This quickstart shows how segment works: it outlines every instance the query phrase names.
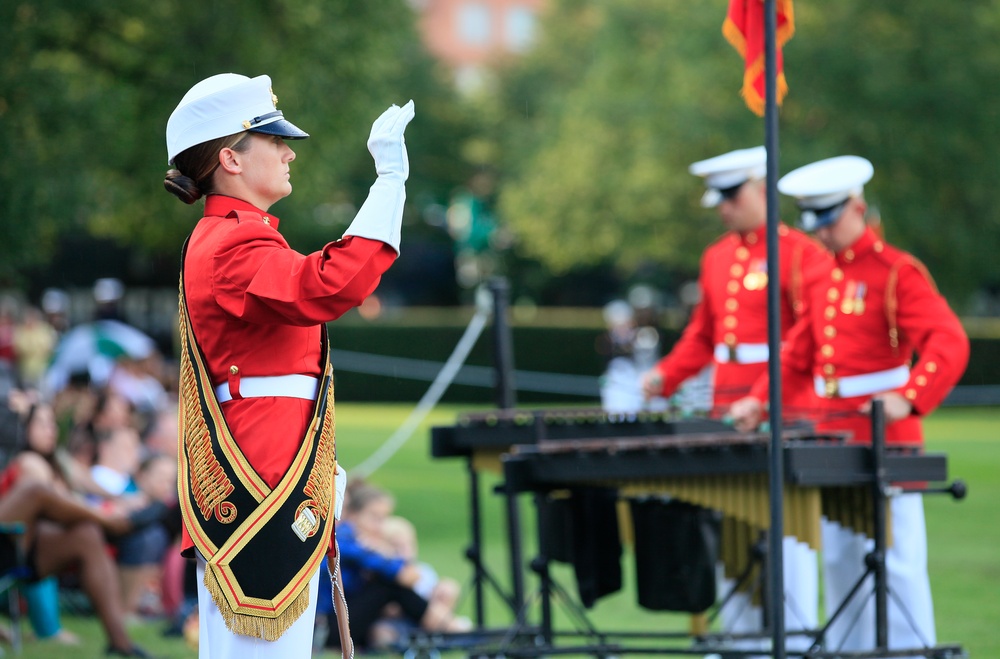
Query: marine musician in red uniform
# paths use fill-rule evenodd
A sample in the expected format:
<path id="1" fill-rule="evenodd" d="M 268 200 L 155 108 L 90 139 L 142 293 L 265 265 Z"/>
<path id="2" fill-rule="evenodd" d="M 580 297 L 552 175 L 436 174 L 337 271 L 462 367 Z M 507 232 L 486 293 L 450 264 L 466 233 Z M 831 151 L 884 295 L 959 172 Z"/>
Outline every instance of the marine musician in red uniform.
<path id="1" fill-rule="evenodd" d="M 816 424 L 817 430 L 850 431 L 855 442 L 871 442 L 870 404 L 874 397 L 884 401 L 887 444 L 923 445 L 921 419 L 939 405 L 964 372 L 969 356 L 969 341 L 960 323 L 921 262 L 909 254 L 888 244 L 866 223 L 863 187 L 875 173 L 869 160 L 851 155 L 821 160 L 791 172 L 778 181 L 778 190 L 795 198 L 801 210 L 801 226 L 814 234 L 835 256 L 835 268 L 825 271 L 825 283 L 812 289 L 805 314 L 786 337 L 781 356 L 783 377 L 810 377 L 819 400 Z M 904 494 L 891 498 L 892 546 L 885 557 L 890 591 L 888 643 L 893 648 L 912 648 L 935 644 L 934 618 L 926 564 L 926 536 L 921 494 Z M 824 519 L 822 539 L 826 611 L 835 611 L 864 570 L 864 556 L 870 551 L 871 540 Z M 828 631 L 827 648 L 859 651 L 873 649 L 875 642 L 874 605 L 870 598 L 856 598 Z M 766 372 L 748 397 L 734 403 L 730 412 L 742 430 L 757 426 L 769 394 Z M 862 606 L 866 613 L 854 623 Z"/>
<path id="2" fill-rule="evenodd" d="M 702 297 L 681 337 L 668 354 L 643 376 L 643 387 L 647 396 L 671 396 L 682 383 L 709 365 L 714 365 L 713 406 L 716 414 L 721 415 L 732 402 L 748 394 L 752 385 L 767 368 L 768 358 L 767 318 L 766 195 L 765 181 L 766 150 L 762 147 L 734 151 L 692 164 L 691 173 L 704 178 L 707 190 L 702 199 L 703 206 L 716 208 L 727 232 L 706 249 L 701 260 L 699 280 Z M 804 294 L 811 284 L 807 279 L 807 265 L 830 264 L 829 256 L 820 244 L 800 231 L 781 224 L 778 229 L 782 337 L 802 314 Z M 785 387 L 784 410 L 791 415 L 811 409 L 814 401 L 811 388 Z"/>
<path id="3" fill-rule="evenodd" d="M 282 116 L 268 76 L 248 77 L 227 72 L 207 78 L 190 89 L 168 119 L 166 137 L 170 169 L 164 182 L 166 189 L 189 204 L 206 197 L 203 216 L 188 239 L 182 263 L 180 295 L 181 344 L 179 487 L 184 523 L 184 552 L 198 558 L 200 658 L 310 656 L 320 563 L 333 544 L 333 522 L 339 502 L 333 486 L 338 473 L 333 432 L 333 387 L 325 325 L 359 304 L 376 289 L 382 275 L 398 257 L 408 161 L 403 134 L 414 113 L 412 102 L 387 109 L 373 124 L 368 143 L 378 175 L 368 197 L 343 237 L 308 255 L 293 251 L 281 235 L 279 218 L 268 209 L 292 191 L 290 174 L 295 154 L 288 142 L 309 136 Z"/>
<path id="4" fill-rule="evenodd" d="M 680 339 L 663 359 L 641 377 L 645 396 L 671 396 L 683 382 L 708 366 L 714 366 L 713 403 L 714 415 L 722 415 L 732 402 L 748 394 L 754 382 L 767 370 L 769 352 L 767 286 L 769 276 L 766 249 L 766 149 L 762 147 L 737 150 L 691 164 L 689 172 L 703 178 L 707 188 L 701 205 L 716 208 L 727 232 L 705 250 L 701 260 L 699 280 L 702 297 Z M 820 244 L 802 232 L 782 224 L 778 226 L 781 334 L 785 333 L 803 313 L 805 296 L 812 284 L 807 273 L 821 272 L 823 265 L 833 267 L 829 256 Z M 813 628 L 818 617 L 818 580 L 815 551 L 790 536 L 784 541 L 786 600 L 790 602 L 786 615 L 790 629 Z M 747 593 L 738 593 L 721 611 L 724 630 L 737 633 L 762 631 L 761 607 L 751 604 Z M 816 398 L 804 381 L 783 388 L 783 407 L 790 417 L 809 414 Z M 789 648 L 804 639 L 790 639 Z"/>

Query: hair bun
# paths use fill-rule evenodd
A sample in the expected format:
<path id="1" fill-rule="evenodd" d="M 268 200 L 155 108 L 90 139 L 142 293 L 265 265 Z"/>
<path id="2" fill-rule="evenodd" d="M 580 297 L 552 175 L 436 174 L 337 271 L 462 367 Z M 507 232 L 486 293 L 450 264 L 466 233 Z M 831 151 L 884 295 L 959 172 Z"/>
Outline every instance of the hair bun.
<path id="1" fill-rule="evenodd" d="M 172 169 L 167 172 L 164 181 L 164 187 L 167 191 L 176 196 L 182 201 L 187 204 L 192 204 L 203 196 L 202 192 L 194 180 L 186 176 L 176 169 Z"/>

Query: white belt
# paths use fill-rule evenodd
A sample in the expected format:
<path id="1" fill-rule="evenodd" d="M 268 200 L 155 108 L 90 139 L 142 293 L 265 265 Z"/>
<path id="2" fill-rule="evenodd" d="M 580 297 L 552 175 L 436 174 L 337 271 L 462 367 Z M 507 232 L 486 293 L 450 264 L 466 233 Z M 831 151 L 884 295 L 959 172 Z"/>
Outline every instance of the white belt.
<path id="1" fill-rule="evenodd" d="M 828 398 L 840 397 L 847 398 L 885 392 L 903 386 L 909 381 L 910 371 L 908 366 L 904 365 L 895 368 L 879 372 L 834 378 L 825 378 L 818 375 L 814 377 L 815 392 L 821 397 Z"/>
<path id="2" fill-rule="evenodd" d="M 315 400 L 317 393 L 319 382 L 318 378 L 296 374 L 291 375 L 260 377 L 242 377 L 239 381 L 239 393 L 242 398 L 265 397 L 286 397 Z M 219 403 L 227 402 L 233 399 L 228 382 L 224 382 L 215 388 L 215 394 Z"/>
<path id="3" fill-rule="evenodd" d="M 734 346 L 730 346 L 723 344 L 716 344 L 714 351 L 714 356 L 716 361 L 720 363 L 726 363 L 733 362 L 741 364 L 751 364 L 767 362 L 769 357 L 769 348 L 768 344 L 739 344 Z"/>

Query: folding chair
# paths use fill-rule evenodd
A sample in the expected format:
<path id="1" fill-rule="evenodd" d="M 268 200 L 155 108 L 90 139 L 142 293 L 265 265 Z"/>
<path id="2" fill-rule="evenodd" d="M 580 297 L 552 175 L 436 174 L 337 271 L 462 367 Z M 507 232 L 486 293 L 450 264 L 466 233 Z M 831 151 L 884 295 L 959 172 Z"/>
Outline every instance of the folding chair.
<path id="1" fill-rule="evenodd" d="M 11 644 L 15 655 L 21 655 L 22 641 L 20 619 L 21 610 L 19 584 L 29 576 L 29 570 L 26 564 L 21 540 L 25 531 L 24 525 L 18 521 L 9 523 L 0 523 L 0 536 L 5 536 L 12 541 L 14 558 L 13 565 L 0 575 L 0 596 L 5 594 L 11 622 Z M 0 655 L 4 654 L 2 648 L 0 648 Z"/>

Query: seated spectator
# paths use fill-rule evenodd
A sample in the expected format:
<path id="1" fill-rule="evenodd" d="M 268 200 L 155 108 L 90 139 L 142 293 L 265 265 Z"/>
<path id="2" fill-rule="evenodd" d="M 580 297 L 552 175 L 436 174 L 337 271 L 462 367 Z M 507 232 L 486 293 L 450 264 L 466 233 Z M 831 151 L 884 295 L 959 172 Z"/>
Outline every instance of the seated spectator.
<path id="1" fill-rule="evenodd" d="M 390 516 L 385 519 L 382 526 L 382 535 L 386 543 L 386 547 L 390 554 L 415 564 L 420 572 L 420 577 L 414 585 L 413 590 L 426 599 L 430 600 L 434 590 L 439 584 L 440 580 L 434 568 L 428 564 L 417 560 L 417 542 L 415 526 L 408 520 L 399 516 Z"/>
<path id="2" fill-rule="evenodd" d="M 158 606 L 147 601 L 144 611 L 140 605 L 144 595 L 155 594 L 164 555 L 170 543 L 170 537 L 161 522 L 176 498 L 176 457 L 154 456 L 140 463 L 141 447 L 138 433 L 130 427 L 119 427 L 97 434 L 96 460 L 90 471 L 94 481 L 114 498 L 107 500 L 95 500 L 94 504 L 129 512 L 142 521 L 141 527 L 121 537 L 114 543 L 121 578 L 123 602 L 126 616 L 136 618 L 143 614 L 155 614 Z"/>
<path id="3" fill-rule="evenodd" d="M 108 382 L 108 389 L 126 398 L 143 421 L 143 430 L 150 424 L 158 413 L 168 406 L 170 399 L 158 375 L 163 369 L 163 360 L 157 351 L 144 358 L 138 359 L 118 358 Z"/>
<path id="4" fill-rule="evenodd" d="M 18 392 L 9 402 L 13 411 L 20 411 L 20 415 L 9 422 L 21 429 L 19 439 L 7 468 L 0 476 L 0 487 L 15 480 L 36 481 L 61 487 L 68 493 L 65 483 L 58 475 L 59 467 L 54 458 L 58 437 L 58 430 L 52 410 L 48 405 L 34 403 L 32 397 L 22 392 Z M 29 621 L 37 638 L 69 645 L 79 644 L 79 637 L 62 627 L 59 612 L 58 582 L 55 576 L 28 582 L 22 590 L 28 606 Z"/>
<path id="5" fill-rule="evenodd" d="M 441 578 L 429 563 L 418 561 L 418 548 L 416 530 L 411 521 L 399 516 L 388 516 L 382 524 L 382 536 L 391 554 L 412 563 L 419 572 L 419 577 L 412 587 L 414 591 L 429 602 L 432 606 L 441 610 L 454 611 L 461 593 L 461 587 L 457 581 L 447 577 Z M 380 623 L 378 628 L 384 636 L 389 638 L 406 629 L 406 623 L 391 605 L 386 611 L 388 619 Z M 464 617 L 456 617 L 448 631 L 468 631 L 472 626 L 471 621 Z"/>
<path id="6" fill-rule="evenodd" d="M 138 493 L 138 488 L 133 478 L 139 467 L 141 445 L 138 433 L 130 427 L 120 427 L 98 432 L 95 438 L 96 442 L 95 459 L 90 469 L 91 477 L 103 490 L 114 497 Z"/>
<path id="7" fill-rule="evenodd" d="M 418 547 L 415 526 L 408 520 L 399 516 L 390 516 L 384 521 L 382 532 L 389 549 L 393 554 L 415 564 L 420 572 L 420 577 L 412 588 L 425 599 L 443 602 L 449 609 L 454 609 L 460 594 L 460 585 L 453 579 L 439 577 L 435 569 L 427 563 L 418 561 Z"/>
<path id="8" fill-rule="evenodd" d="M 178 406 L 176 400 L 171 400 L 164 409 L 157 413 L 147 428 L 143 438 L 144 455 L 159 454 L 176 457 L 178 453 Z"/>
<path id="9" fill-rule="evenodd" d="M 74 426 L 70 436 L 69 451 L 79 464 L 89 470 L 96 460 L 97 437 L 119 428 L 135 428 L 132 405 L 126 398 L 114 392 L 105 389 L 78 402 L 73 421 Z"/>
<path id="10" fill-rule="evenodd" d="M 350 613 L 351 633 L 358 648 L 388 646 L 395 638 L 377 632 L 392 631 L 392 627 L 375 627 L 388 611 L 404 622 L 424 630 L 443 632 L 466 631 L 470 628 L 468 620 L 454 616 L 454 597 L 450 600 L 423 597 L 413 590 L 421 578 L 421 568 L 414 562 L 398 556 L 383 534 L 383 524 L 393 511 L 395 500 L 386 492 L 374 486 L 362 483 L 353 483 L 348 489 L 342 517 L 337 527 L 342 582 Z M 336 621 L 331 612 L 329 646 L 336 647 L 339 643 Z"/>
<path id="11" fill-rule="evenodd" d="M 37 481 L 23 480 L 0 492 L 0 522 L 8 523 L 19 522 L 25 525 L 23 553 L 25 557 L 29 580 L 43 578 L 71 567 L 78 567 L 83 588 L 90 599 L 101 622 L 108 640 L 108 656 L 149 657 L 146 653 L 135 645 L 126 631 L 120 603 L 118 573 L 106 549 L 104 532 L 120 535 L 130 529 L 131 524 L 126 516 L 101 514 L 54 487 Z M 7 571 L 14 567 L 17 549 L 15 536 L 0 536 L 0 570 Z"/>
<path id="12" fill-rule="evenodd" d="M 171 536 L 165 524 L 167 517 L 177 498 L 177 475 L 175 458 L 162 455 L 155 455 L 143 461 L 135 475 L 134 482 L 138 489 L 138 497 L 142 506 L 141 518 L 143 526 L 119 538 L 116 544 L 125 613 L 130 617 L 159 614 L 161 610 L 159 599 L 159 585 L 164 557 L 171 543 Z M 139 519 L 139 512 L 132 518 Z"/>
<path id="13" fill-rule="evenodd" d="M 24 310 L 20 324 L 15 328 L 13 340 L 21 386 L 25 388 L 37 388 L 40 384 L 58 337 L 55 329 L 46 321 L 38 308 L 28 306 Z"/>
<path id="14" fill-rule="evenodd" d="M 135 528 L 115 539 L 120 567 L 120 578 L 126 614 L 136 614 L 143 585 L 158 574 L 159 564 L 170 541 L 169 535 L 159 523 L 176 497 L 176 459 L 163 457 L 147 462 L 146 471 L 134 481 L 130 472 L 139 455 L 138 436 L 130 428 L 119 428 L 110 432 L 100 444 L 100 464 L 94 466 L 102 488 L 89 487 L 90 492 L 101 491 L 103 496 L 88 495 L 89 507 L 101 509 L 107 514 L 130 515 Z M 44 403 L 36 403 L 29 406 L 24 419 L 22 441 L 6 469 L 0 472 L 0 490 L 27 482 L 38 482 L 52 487 L 67 497 L 75 497 L 79 494 L 71 485 L 65 467 L 66 461 L 59 460 L 58 432 L 52 408 Z M 49 634 L 58 633 L 58 611 L 50 597 L 39 592 L 36 604 L 39 625 Z M 25 399 L 18 399 L 18 405 L 24 407 Z"/>

